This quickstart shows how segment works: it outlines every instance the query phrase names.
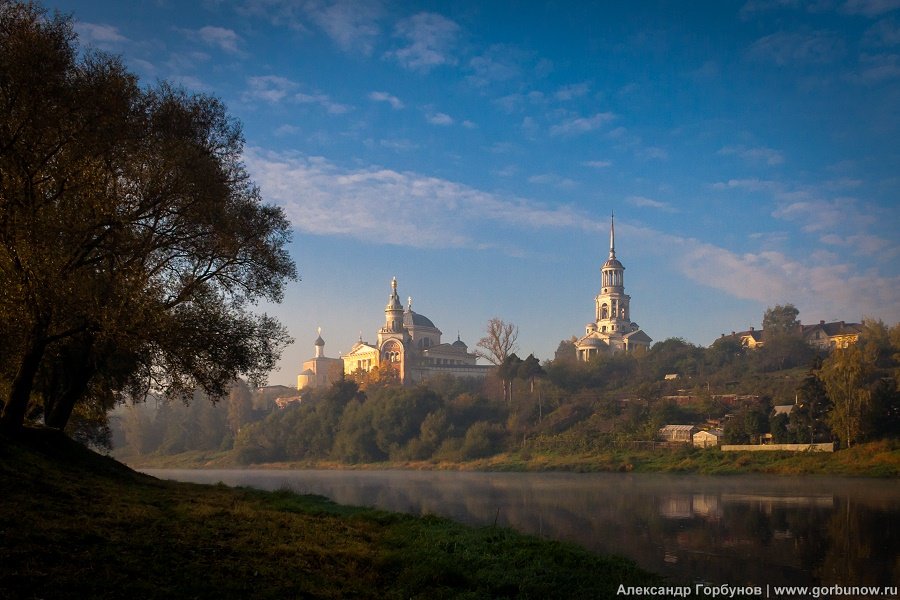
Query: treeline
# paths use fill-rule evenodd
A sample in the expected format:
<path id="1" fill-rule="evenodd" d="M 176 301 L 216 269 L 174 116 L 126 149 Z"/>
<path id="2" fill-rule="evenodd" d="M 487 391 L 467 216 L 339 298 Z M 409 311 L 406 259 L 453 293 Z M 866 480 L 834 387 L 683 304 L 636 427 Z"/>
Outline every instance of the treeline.
<path id="1" fill-rule="evenodd" d="M 676 423 L 724 427 L 724 442 L 757 444 L 766 433 L 777 443 L 839 441 L 843 445 L 900 435 L 900 396 L 896 387 L 900 370 L 900 325 L 889 328 L 879 321 L 865 321 L 859 344 L 822 354 L 793 336 L 770 336 L 760 348 L 749 350 L 727 337 L 704 349 L 676 338 L 659 342 L 644 354 L 615 354 L 584 363 L 576 361 L 571 340 L 561 342 L 555 358 L 540 365 L 532 356 L 522 361 L 513 355 L 484 382 L 441 376 L 415 386 L 402 386 L 388 373 L 373 372 L 345 378 L 327 389 L 305 390 L 301 401 L 280 409 L 239 383 L 216 406 L 199 397 L 190 405 L 164 404 L 156 411 L 134 410 L 120 421 L 120 440 L 134 453 L 172 454 L 188 450 L 231 450 L 241 464 L 287 461 L 332 461 L 350 463 L 390 461 L 467 461 L 509 451 L 569 454 L 596 451 L 654 438 L 662 425 Z M 794 405 L 790 413 L 773 414 L 775 405 Z"/>

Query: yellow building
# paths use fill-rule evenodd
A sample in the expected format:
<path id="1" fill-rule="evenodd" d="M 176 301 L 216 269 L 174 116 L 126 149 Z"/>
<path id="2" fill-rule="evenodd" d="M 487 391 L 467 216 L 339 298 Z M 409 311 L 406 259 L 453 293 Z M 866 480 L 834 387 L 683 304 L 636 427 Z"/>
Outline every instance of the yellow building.
<path id="1" fill-rule="evenodd" d="M 394 277 L 391 283 L 391 292 L 385 310 L 385 323 L 378 331 L 375 344 L 363 341 L 362 336 L 349 352 L 341 357 L 344 373 L 350 374 L 360 371 L 368 372 L 377 367 L 382 368 L 389 367 L 396 370 L 401 381 L 405 383 L 421 381 L 436 374 L 442 373 L 460 377 L 472 377 L 483 378 L 492 367 L 477 364 L 477 355 L 469 352 L 466 344 L 459 339 L 451 343 L 443 343 L 441 339 L 442 333 L 429 318 L 412 310 L 412 301 L 410 297 L 405 310 L 400 301 L 397 289 L 397 281 Z"/>

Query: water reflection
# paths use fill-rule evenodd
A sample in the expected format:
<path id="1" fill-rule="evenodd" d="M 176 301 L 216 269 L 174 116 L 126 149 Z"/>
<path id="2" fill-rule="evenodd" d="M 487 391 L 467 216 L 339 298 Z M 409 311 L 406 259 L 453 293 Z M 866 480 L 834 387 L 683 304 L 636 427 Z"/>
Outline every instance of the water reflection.
<path id="1" fill-rule="evenodd" d="M 618 474 L 553 474 L 372 471 L 238 471 L 147 470 L 156 477 L 273 489 L 288 487 L 302 493 L 322 494 L 340 503 L 371 506 L 416 514 L 437 514 L 475 525 L 497 524 L 546 537 L 573 541 L 599 552 L 626 555 L 650 570 L 670 576 L 674 581 L 764 585 L 896 585 L 900 577 L 900 482 L 833 478 L 790 478 L 757 476 L 715 477 Z"/>

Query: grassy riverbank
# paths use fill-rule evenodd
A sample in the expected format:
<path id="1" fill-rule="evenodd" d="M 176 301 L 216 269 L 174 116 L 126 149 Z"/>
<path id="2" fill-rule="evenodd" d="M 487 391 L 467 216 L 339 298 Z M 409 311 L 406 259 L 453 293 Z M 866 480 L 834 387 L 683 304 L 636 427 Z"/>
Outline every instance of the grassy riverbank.
<path id="1" fill-rule="evenodd" d="M 327 461 L 316 461 L 254 465 L 272 468 L 320 468 L 343 469 L 348 468 L 512 471 L 630 472 L 649 473 L 686 473 L 716 475 L 755 473 L 787 475 L 828 475 L 870 477 L 900 477 L 900 441 L 879 441 L 832 453 L 754 452 L 722 452 L 717 449 L 696 449 L 687 447 L 675 450 L 664 449 L 635 451 L 621 450 L 576 454 L 564 453 L 507 453 L 463 463 L 438 461 L 375 463 L 351 465 Z M 168 456 L 157 455 L 122 458 L 130 464 L 146 468 L 241 468 L 231 452 L 190 452 Z"/>
<path id="2" fill-rule="evenodd" d="M 434 517 L 421 518 L 337 505 L 320 497 L 160 481 L 133 471 L 111 459 L 94 454 L 54 432 L 34 430 L 14 439 L 0 436 L 0 597 L 6 598 L 328 598 L 600 598 L 613 598 L 619 585 L 645 585 L 661 581 L 625 559 L 601 557 L 573 545 L 541 540 L 496 527 L 472 528 Z"/>

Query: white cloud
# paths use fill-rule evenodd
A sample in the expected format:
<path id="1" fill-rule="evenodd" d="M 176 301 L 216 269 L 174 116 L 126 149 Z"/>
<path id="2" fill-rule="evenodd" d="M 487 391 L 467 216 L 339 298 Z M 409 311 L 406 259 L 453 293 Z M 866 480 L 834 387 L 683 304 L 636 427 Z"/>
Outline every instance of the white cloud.
<path id="1" fill-rule="evenodd" d="M 581 97 L 587 94 L 590 88 L 588 83 L 579 83 L 562 87 L 554 93 L 555 99 L 559 101 L 566 101 Z"/>
<path id="2" fill-rule="evenodd" d="M 391 105 L 392 109 L 399 110 L 405 107 L 403 103 L 399 98 L 386 92 L 374 91 L 368 95 L 368 99 L 378 102 L 385 102 Z"/>
<path id="3" fill-rule="evenodd" d="M 864 43 L 875 46 L 893 46 L 900 45 L 900 25 L 892 19 L 882 19 L 870 27 L 865 33 L 863 39 Z"/>
<path id="4" fill-rule="evenodd" d="M 284 77 L 268 75 L 270 76 L 257 76 L 248 78 L 248 85 L 250 89 L 241 96 L 244 101 L 261 100 L 272 103 L 278 103 L 288 96 L 298 85 L 294 82 Z"/>
<path id="5" fill-rule="evenodd" d="M 590 117 L 575 117 L 567 119 L 550 128 L 550 134 L 555 136 L 560 135 L 577 135 L 595 130 L 612 121 L 616 116 L 610 112 L 604 112 L 602 113 L 597 113 Z"/>
<path id="6" fill-rule="evenodd" d="M 876 17 L 880 15 L 900 8 L 900 0 L 847 0 L 843 7 L 843 11 L 852 14 L 860 14 L 869 17 Z"/>
<path id="7" fill-rule="evenodd" d="M 454 122 L 453 118 L 448 115 L 444 113 L 439 112 L 437 113 L 429 114 L 426 118 L 428 122 L 435 125 L 446 126 L 452 125 Z"/>
<path id="8" fill-rule="evenodd" d="M 351 106 L 342 104 L 332 101 L 328 95 L 318 93 L 312 94 L 298 93 L 293 96 L 293 99 L 302 104 L 317 104 L 324 108 L 330 114 L 343 114 L 353 109 Z"/>
<path id="9" fill-rule="evenodd" d="M 383 12 L 380 3 L 373 1 L 361 2 L 357 0 L 340 0 L 329 2 L 318 0 L 309 0 L 304 5 L 308 18 L 321 28 L 341 49 L 347 52 L 358 51 L 367 56 L 371 54 L 376 40 L 381 31 L 376 21 Z"/>
<path id="10" fill-rule="evenodd" d="M 900 318 L 900 277 L 884 276 L 872 271 L 859 271 L 851 263 L 835 261 L 822 262 L 813 256 L 797 259 L 778 252 L 764 251 L 740 254 L 695 240 L 670 240 L 661 240 L 664 246 L 677 247 L 680 271 L 694 281 L 737 297 L 770 305 L 781 302 L 793 302 L 800 310 L 802 315 L 846 315 L 847 320 L 861 318 L 865 315 L 877 315 L 893 320 Z M 866 290 L 866 294 L 860 294 L 859 290 Z"/>
<path id="11" fill-rule="evenodd" d="M 498 249 L 497 228 L 518 229 L 521 240 L 545 230 L 583 231 L 604 234 L 609 223 L 568 204 L 551 206 L 523 198 L 502 196 L 444 179 L 378 167 L 346 168 L 322 158 L 248 148 L 243 159 L 266 200 L 282 206 L 297 231 L 318 235 L 346 236 L 369 243 L 432 249 L 463 248 Z M 858 270 L 843 252 L 834 253 L 809 247 L 796 256 L 773 250 L 766 235 L 755 237 L 759 250 L 740 253 L 696 239 L 681 237 L 619 221 L 616 226 L 623 235 L 662 257 L 668 266 L 699 284 L 735 297 L 767 304 L 794 302 L 804 315 L 843 315 L 849 320 L 868 314 L 894 321 L 900 320 L 900 277 L 880 274 L 876 269 Z M 833 248 L 858 247 L 866 243 L 879 247 L 879 241 L 829 238 L 824 242 Z M 785 207 L 793 219 L 805 219 L 812 207 Z M 503 252 L 523 255 L 521 248 L 499 247 Z"/>
<path id="12" fill-rule="evenodd" d="M 900 55 L 896 54 L 888 54 L 870 55 L 864 54 L 860 56 L 860 66 L 859 71 L 850 77 L 851 80 L 863 84 L 876 84 L 885 81 L 900 78 Z"/>
<path id="13" fill-rule="evenodd" d="M 595 160 L 591 161 L 585 161 L 580 164 L 593 168 L 600 169 L 611 167 L 612 162 L 608 160 Z"/>
<path id="14" fill-rule="evenodd" d="M 668 203 L 659 201 L 641 196 L 631 196 L 626 200 L 633 206 L 644 208 L 650 208 L 670 213 L 678 212 L 677 210 Z"/>
<path id="15" fill-rule="evenodd" d="M 92 23 L 80 21 L 74 22 L 74 29 L 80 40 L 89 44 L 103 48 L 110 48 L 115 47 L 129 40 L 119 32 L 118 28 L 110 25 Z"/>
<path id="16" fill-rule="evenodd" d="M 407 45 L 384 55 L 393 59 L 406 69 L 425 72 L 442 65 L 456 65 L 457 59 L 451 54 L 455 47 L 460 28 L 455 22 L 435 13 L 424 12 L 402 20 L 396 25 L 394 36 L 406 40 Z"/>
<path id="17" fill-rule="evenodd" d="M 819 64 L 830 63 L 844 52 L 843 41 L 833 33 L 826 31 L 815 31 L 813 32 L 779 32 L 761 38 L 752 44 L 747 52 L 747 56 L 755 60 L 775 63 L 780 66 L 803 64 Z"/>
<path id="18" fill-rule="evenodd" d="M 491 46 L 482 54 L 471 59 L 468 64 L 474 73 L 467 78 L 469 82 L 479 87 L 510 80 L 520 77 L 522 73 L 522 63 L 527 60 L 528 54 L 516 47 L 503 44 L 496 44 Z"/>
<path id="19" fill-rule="evenodd" d="M 233 30 L 212 26 L 205 26 L 198 30 L 185 30 L 191 36 L 197 35 L 206 45 L 217 47 L 222 50 L 234 54 L 241 54 L 238 45 L 243 40 Z"/>
<path id="20" fill-rule="evenodd" d="M 719 150 L 719 155 L 735 155 L 750 162 L 759 163 L 764 163 L 772 166 L 781 164 L 785 161 L 781 152 L 767 147 L 754 147 L 750 148 L 740 145 L 738 146 L 726 146 Z"/>
<path id="21" fill-rule="evenodd" d="M 526 199 L 503 197 L 454 182 L 411 172 L 402 172 L 376 167 L 353 169 L 340 167 L 323 158 L 249 149 L 244 158 L 249 171 L 267 200 L 283 207 L 295 228 L 306 233 L 322 235 L 343 235 L 375 243 L 426 248 L 493 247 L 492 235 L 479 236 L 474 232 L 485 223 L 531 229 L 556 228 L 594 229 L 603 225 L 593 223 L 590 218 L 571 206 L 548 207 Z"/>
<path id="22" fill-rule="evenodd" d="M 528 182 L 534 184 L 549 185 L 561 188 L 568 189 L 576 186 L 577 184 L 574 180 L 550 173 L 545 174 L 539 174 L 528 177 Z"/>

